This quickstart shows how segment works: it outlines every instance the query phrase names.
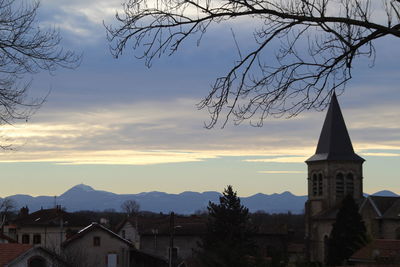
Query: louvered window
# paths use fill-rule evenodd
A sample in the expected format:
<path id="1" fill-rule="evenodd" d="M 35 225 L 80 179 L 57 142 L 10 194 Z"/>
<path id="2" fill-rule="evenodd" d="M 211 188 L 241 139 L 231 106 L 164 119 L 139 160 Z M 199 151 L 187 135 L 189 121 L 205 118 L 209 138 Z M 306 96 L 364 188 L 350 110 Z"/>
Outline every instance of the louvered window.
<path id="1" fill-rule="evenodd" d="M 348 173 L 346 177 L 346 194 L 348 194 L 353 195 L 354 191 L 354 178 L 352 173 Z"/>
<path id="2" fill-rule="evenodd" d="M 312 188 L 313 196 L 317 196 L 318 187 L 317 182 L 318 182 L 317 179 L 317 175 L 315 174 L 313 174 L 312 179 Z"/>
<path id="3" fill-rule="evenodd" d="M 321 196 L 323 195 L 323 183 L 322 174 L 319 174 L 318 177 L 318 195 Z"/>
<path id="4" fill-rule="evenodd" d="M 342 198 L 344 195 L 344 177 L 342 173 L 338 173 L 336 176 L 336 197 L 338 198 Z"/>

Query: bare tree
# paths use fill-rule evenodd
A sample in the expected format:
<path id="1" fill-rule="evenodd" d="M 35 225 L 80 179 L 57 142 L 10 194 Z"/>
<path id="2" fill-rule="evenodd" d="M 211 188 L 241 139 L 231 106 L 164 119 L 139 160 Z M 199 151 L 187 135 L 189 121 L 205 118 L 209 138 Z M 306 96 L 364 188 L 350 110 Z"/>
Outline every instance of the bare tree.
<path id="1" fill-rule="evenodd" d="M 128 0 L 123 6 L 123 14 L 116 14 L 117 26 L 106 26 L 113 56 L 119 57 L 128 45 L 136 50 L 138 58 L 144 58 L 146 66 L 150 66 L 154 58 L 165 54 L 172 55 L 191 35 L 197 35 L 199 41 L 209 28 L 216 23 L 227 23 L 236 18 L 249 19 L 254 26 L 254 48 L 244 53 L 239 48 L 239 58 L 225 75 L 216 79 L 209 94 L 199 104 L 199 108 L 207 108 L 211 115 L 211 120 L 207 127 L 213 127 L 222 115 L 223 127 L 232 115 L 236 123 L 252 117 L 259 126 L 268 115 L 292 117 L 307 109 L 321 109 L 325 108 L 333 91 L 341 92 L 352 75 L 353 60 L 360 56 L 366 56 L 374 60 L 375 52 L 372 41 L 387 36 L 400 38 L 400 0 L 217 0 Z M 275 48 L 274 52 L 266 50 Z M 234 33 L 233 40 L 237 45 Z"/>
<path id="2" fill-rule="evenodd" d="M 43 30 L 38 26 L 36 16 L 39 6 L 38 2 L 31 3 L 27 1 L 4 0 L 0 0 L 0 124 L 9 124 L 16 120 L 27 120 L 35 109 L 39 107 L 43 103 L 44 99 L 27 99 L 27 91 L 30 86 L 30 81 L 26 82 L 27 75 L 36 73 L 42 70 L 53 72 L 59 67 L 70 68 L 74 68 L 78 66 L 80 62 L 80 57 L 73 52 L 64 50 L 60 45 L 61 37 L 56 29 Z"/>
<path id="3" fill-rule="evenodd" d="M 2 232 L 4 224 L 6 223 L 7 219 L 7 218 L 10 214 L 10 212 L 14 211 L 16 207 L 16 205 L 15 201 L 9 198 L 5 198 L 1 200 L 0 201 L 0 232 Z"/>
<path id="4" fill-rule="evenodd" d="M 137 216 L 138 213 L 140 209 L 140 205 L 134 200 L 127 200 L 122 203 L 121 208 L 127 215 L 128 217 L 132 217 Z"/>

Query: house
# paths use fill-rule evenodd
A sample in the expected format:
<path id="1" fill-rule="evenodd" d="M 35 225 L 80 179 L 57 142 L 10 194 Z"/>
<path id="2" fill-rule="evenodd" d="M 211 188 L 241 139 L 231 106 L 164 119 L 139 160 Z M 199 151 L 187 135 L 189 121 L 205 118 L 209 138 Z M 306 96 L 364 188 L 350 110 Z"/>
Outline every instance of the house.
<path id="1" fill-rule="evenodd" d="M 198 216 L 175 216 L 166 215 L 155 217 L 145 217 L 129 218 L 125 219 L 117 229 L 117 233 L 128 240 L 135 240 L 135 243 L 140 251 L 154 255 L 169 260 L 170 247 L 173 247 L 172 256 L 173 266 L 196 266 L 196 254 L 200 249 L 199 245 L 207 229 L 207 218 Z M 278 253 L 286 253 L 288 238 L 288 231 L 286 226 L 282 225 L 273 228 L 260 225 L 256 233 L 252 237 L 258 246 L 262 255 L 266 257 L 272 256 Z"/>
<path id="2" fill-rule="evenodd" d="M 87 224 L 79 220 L 69 213 L 63 210 L 60 205 L 52 209 L 42 209 L 29 214 L 29 209 L 25 207 L 21 208 L 18 218 L 10 222 L 4 226 L 4 234 L 22 244 L 28 244 L 36 246 L 40 246 L 59 253 L 61 243 L 65 241 L 68 235 L 71 235 L 81 229 Z"/>
<path id="3" fill-rule="evenodd" d="M 47 266 L 58 267 L 65 267 L 69 266 L 58 256 L 52 252 L 44 248 L 27 244 L 9 243 L 5 244 L 0 244 L 0 267 L 43 267 Z"/>
<path id="4" fill-rule="evenodd" d="M 83 266 L 113 267 L 122 266 L 129 266 L 129 251 L 132 246 L 131 242 L 119 236 L 110 230 L 97 223 L 92 223 L 92 224 L 84 228 L 70 238 L 63 242 L 62 247 L 63 254 L 67 262 L 76 267 Z"/>
<path id="5" fill-rule="evenodd" d="M 400 266 L 400 240 L 376 239 L 371 242 L 364 247 L 355 252 L 350 258 L 349 262 L 357 266 L 371 266 L 382 265 L 386 266 L 390 265 L 395 266 Z"/>
<path id="6" fill-rule="evenodd" d="M 206 219 L 198 216 L 173 216 L 173 220 L 171 222 L 171 216 L 167 215 L 156 217 L 146 217 L 128 218 L 122 222 L 120 226 L 117 229 L 117 233 L 121 236 L 132 241 L 139 250 L 168 260 L 171 244 L 173 244 L 172 256 L 177 263 L 184 259 L 194 256 L 195 250 L 198 249 L 198 244 L 200 241 L 206 230 Z"/>
<path id="7" fill-rule="evenodd" d="M 158 267 L 158 266 L 162 267 L 166 266 L 166 261 L 152 255 L 140 251 L 134 248 L 132 242 L 118 235 L 112 231 L 97 223 L 92 223 L 62 243 L 62 253 L 66 261 L 75 267 L 84 266 L 109 267 L 123 267 L 134 266 L 143 267 L 147 266 Z"/>

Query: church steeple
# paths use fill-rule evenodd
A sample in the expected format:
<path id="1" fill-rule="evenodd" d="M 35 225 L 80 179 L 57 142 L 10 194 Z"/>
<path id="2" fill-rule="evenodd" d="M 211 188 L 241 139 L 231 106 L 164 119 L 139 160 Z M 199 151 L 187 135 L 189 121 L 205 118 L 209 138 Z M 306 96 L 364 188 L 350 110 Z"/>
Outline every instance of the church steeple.
<path id="1" fill-rule="evenodd" d="M 316 153 L 305 162 L 309 162 L 331 160 L 358 161 L 364 162 L 365 160 L 356 154 L 354 152 L 352 144 L 345 124 L 337 98 L 335 93 L 333 93 L 326 117 L 323 126 L 319 139 L 316 151 Z"/>
<path id="2" fill-rule="evenodd" d="M 308 189 L 308 199 L 305 206 L 306 220 L 306 234 L 310 260 L 323 262 L 326 257 L 324 245 L 331 231 L 332 225 L 335 220 L 339 205 L 346 195 L 351 195 L 356 201 L 360 201 L 363 197 L 363 172 L 362 167 L 364 160 L 354 152 L 352 144 L 335 94 L 333 93 L 320 136 L 315 154 L 306 161 L 308 168 L 308 175 L 307 179 Z"/>

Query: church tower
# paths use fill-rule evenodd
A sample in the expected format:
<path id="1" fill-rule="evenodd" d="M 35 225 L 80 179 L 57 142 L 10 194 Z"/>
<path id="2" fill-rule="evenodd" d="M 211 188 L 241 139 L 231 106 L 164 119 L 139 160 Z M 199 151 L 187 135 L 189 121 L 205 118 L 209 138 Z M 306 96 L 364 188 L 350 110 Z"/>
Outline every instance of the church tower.
<path id="1" fill-rule="evenodd" d="M 346 195 L 351 194 L 356 201 L 363 199 L 363 189 L 362 182 L 363 176 L 362 169 L 362 165 L 365 160 L 355 153 L 335 94 L 333 93 L 322 129 L 315 154 L 306 161 L 308 168 L 308 198 L 305 209 L 306 221 L 306 232 L 308 256 L 311 261 L 317 261 L 324 262 L 326 255 L 326 242 L 330 232 L 341 202 Z"/>

